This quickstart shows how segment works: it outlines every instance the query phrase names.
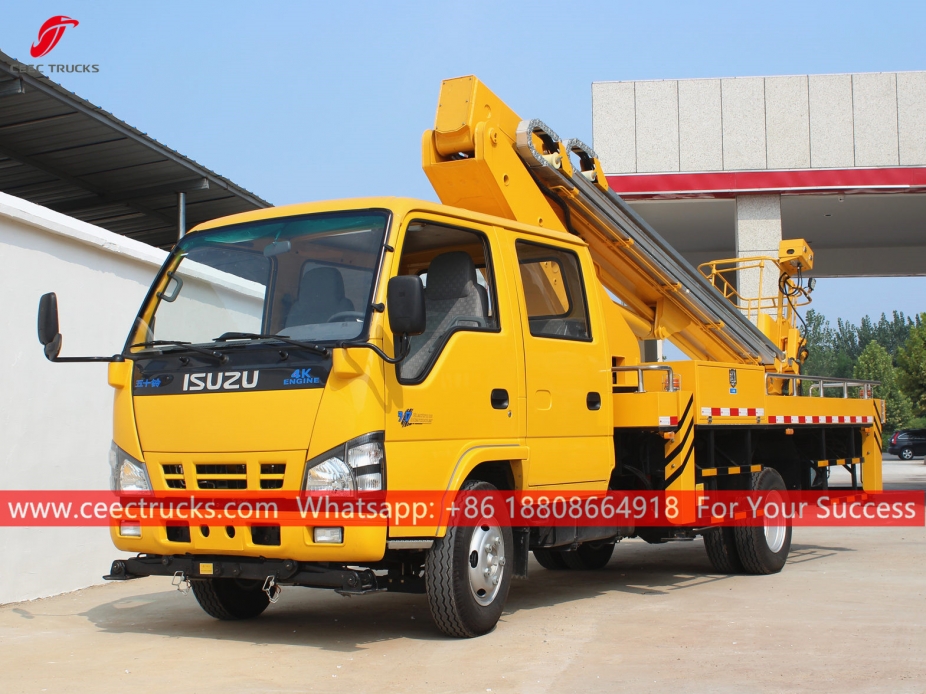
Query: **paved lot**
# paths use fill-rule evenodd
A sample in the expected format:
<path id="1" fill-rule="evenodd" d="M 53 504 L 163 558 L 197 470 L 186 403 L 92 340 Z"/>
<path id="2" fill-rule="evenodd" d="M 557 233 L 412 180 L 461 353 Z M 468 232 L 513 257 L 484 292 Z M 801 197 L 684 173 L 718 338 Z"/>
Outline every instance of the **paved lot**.
<path id="1" fill-rule="evenodd" d="M 926 580 L 926 529 L 795 530 L 791 559 L 781 574 L 765 577 L 713 575 L 700 542 L 655 546 L 632 540 L 620 544 L 606 570 L 593 573 L 548 572 L 532 563 L 530 581 L 514 583 L 506 614 L 493 634 L 467 641 L 443 638 L 432 625 L 424 596 L 382 594 L 348 599 L 327 592 L 289 587 L 258 621 L 226 624 L 205 616 L 191 596 L 181 596 L 162 578 L 92 588 L 54 598 L 0 607 L 0 688 L 3 692 L 84 691 L 239 692 L 569 692 L 652 691 L 763 692 L 793 691 L 926 692 Z M 888 488 L 926 489 L 926 465 L 921 458 L 911 462 L 885 461 L 885 481 Z"/>

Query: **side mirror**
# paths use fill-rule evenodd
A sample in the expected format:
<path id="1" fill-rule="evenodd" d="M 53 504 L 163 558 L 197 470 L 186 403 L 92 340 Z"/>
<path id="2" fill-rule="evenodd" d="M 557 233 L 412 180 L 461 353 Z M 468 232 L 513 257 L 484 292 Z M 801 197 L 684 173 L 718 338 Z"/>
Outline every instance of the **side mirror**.
<path id="1" fill-rule="evenodd" d="M 60 352 L 62 339 L 59 330 L 59 324 L 56 293 L 52 292 L 43 295 L 40 299 L 38 310 L 38 319 L 37 324 L 39 341 L 44 347 L 44 352 L 47 359 L 54 361 Z"/>
<path id="2" fill-rule="evenodd" d="M 397 334 L 412 335 L 419 335 L 425 331 L 426 325 L 426 312 L 424 294 L 424 287 L 420 277 L 413 275 L 401 275 L 390 279 L 387 286 L 387 297 L 388 317 L 392 331 Z"/>

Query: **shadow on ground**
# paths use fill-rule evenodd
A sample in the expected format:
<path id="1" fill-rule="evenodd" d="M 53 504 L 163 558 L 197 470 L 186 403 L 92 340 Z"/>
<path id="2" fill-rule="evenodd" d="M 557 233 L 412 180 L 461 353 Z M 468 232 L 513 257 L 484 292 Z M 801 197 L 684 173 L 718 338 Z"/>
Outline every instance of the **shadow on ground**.
<path id="1" fill-rule="evenodd" d="M 245 622 L 223 622 L 212 619 L 200 609 L 193 596 L 170 590 L 141 594 L 97 605 L 81 615 L 105 632 L 116 634 L 130 633 L 249 642 L 258 647 L 272 645 L 300 645 L 347 653 L 356 652 L 371 643 L 398 640 L 441 641 L 446 639 L 432 624 L 425 595 L 379 593 L 349 599 L 328 591 L 286 587 L 278 604 L 272 605 L 259 619 Z M 596 572 L 546 571 L 532 560 L 527 581 L 517 580 L 512 585 L 506 609 L 506 616 L 611 593 L 662 596 L 721 581 L 745 581 L 751 578 L 713 574 L 700 540 L 690 542 L 651 546 L 639 541 L 626 541 L 617 547 L 613 559 L 605 569 Z M 849 548 L 794 544 L 789 563 L 825 560 Z"/>

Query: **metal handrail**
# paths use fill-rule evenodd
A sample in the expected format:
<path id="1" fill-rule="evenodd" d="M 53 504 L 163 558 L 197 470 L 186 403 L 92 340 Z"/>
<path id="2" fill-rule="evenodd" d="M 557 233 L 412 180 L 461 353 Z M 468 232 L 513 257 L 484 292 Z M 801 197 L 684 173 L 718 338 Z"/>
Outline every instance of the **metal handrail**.
<path id="1" fill-rule="evenodd" d="M 811 383 L 809 397 L 823 397 L 825 389 L 841 388 L 843 392 L 842 398 L 848 398 L 848 387 L 861 387 L 861 399 L 871 399 L 871 394 L 873 387 L 880 385 L 879 381 L 816 376 L 801 374 L 790 374 L 768 373 L 767 378 L 767 394 L 768 392 L 768 384 L 771 379 L 776 379 L 796 381 L 807 381 Z M 798 389 L 794 387 L 790 395 L 799 396 Z M 815 390 L 819 391 L 817 395 L 813 395 Z"/>
<path id="2" fill-rule="evenodd" d="M 674 372 L 671 366 L 667 365 L 638 365 L 634 366 L 616 366 L 611 369 L 612 373 L 623 372 L 636 372 L 638 376 L 637 393 L 645 393 L 643 374 L 644 371 L 668 371 L 667 392 L 675 392 L 674 381 Z"/>

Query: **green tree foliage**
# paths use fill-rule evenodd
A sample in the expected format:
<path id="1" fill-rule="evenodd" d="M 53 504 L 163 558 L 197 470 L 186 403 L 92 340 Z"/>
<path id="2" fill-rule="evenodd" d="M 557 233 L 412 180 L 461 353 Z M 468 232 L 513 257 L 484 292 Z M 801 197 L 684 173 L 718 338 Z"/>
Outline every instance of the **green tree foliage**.
<path id="1" fill-rule="evenodd" d="M 884 432 L 891 432 L 903 428 L 912 420 L 912 408 L 910 400 L 901 390 L 897 382 L 895 370 L 891 357 L 887 350 L 875 340 L 871 340 L 861 353 L 854 368 L 854 377 L 863 380 L 873 380 L 880 381 L 880 385 L 875 387 L 873 393 L 874 397 L 885 401 L 886 419 L 884 426 Z"/>
<path id="2" fill-rule="evenodd" d="M 910 318 L 906 318 L 902 312 L 894 311 L 890 320 L 882 313 L 881 318 L 875 325 L 868 316 L 862 318 L 860 326 L 856 329 L 857 337 L 857 343 L 865 347 L 872 341 L 876 341 L 891 355 L 895 355 L 908 339 L 911 331 L 915 326 L 921 324 L 922 316 L 917 316 L 915 324 Z"/>
<path id="3" fill-rule="evenodd" d="M 917 325 L 912 328 L 908 337 L 902 348 L 897 351 L 896 362 L 898 369 L 898 381 L 904 392 L 912 402 L 914 413 L 919 416 L 926 416 L 926 312 L 918 317 Z"/>
<path id="4" fill-rule="evenodd" d="M 916 323 L 901 312 L 893 311 L 890 320 L 883 312 L 877 323 L 866 315 L 858 326 L 838 318 L 835 329 L 823 315 L 811 309 L 805 316 L 806 329 L 804 333 L 810 355 L 803 366 L 802 372 L 813 375 L 847 378 L 853 377 L 855 366 L 863 351 L 873 340 L 886 350 L 896 367 L 898 351 L 906 342 L 912 330 L 926 319 L 926 313 L 916 318 Z"/>
<path id="5" fill-rule="evenodd" d="M 921 314 L 914 320 L 897 311 L 893 311 L 890 319 L 883 313 L 877 323 L 866 315 L 858 325 L 838 319 L 834 328 L 822 314 L 810 309 L 806 314 L 804 335 L 809 353 L 801 371 L 809 375 L 882 381 L 882 385 L 876 389 L 875 396 L 885 400 L 887 421 L 884 430 L 887 434 L 897 429 L 914 427 L 918 421 L 915 416 L 926 419 L 926 313 Z"/>
<path id="6" fill-rule="evenodd" d="M 809 355 L 802 368 L 802 372 L 809 375 L 839 377 L 851 377 L 854 365 L 853 360 L 846 351 L 844 346 L 847 341 L 844 336 L 841 340 L 837 337 L 837 333 L 823 315 L 811 309 L 807 313 L 805 319 L 806 328 L 804 334 Z M 839 326 L 840 330 L 844 324 L 840 320 Z"/>

